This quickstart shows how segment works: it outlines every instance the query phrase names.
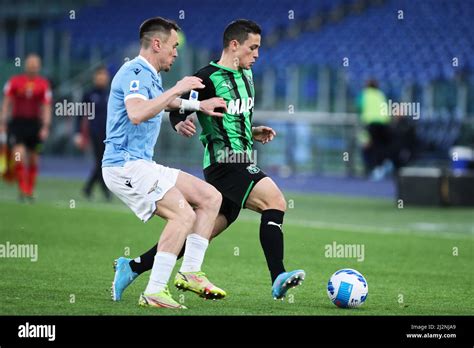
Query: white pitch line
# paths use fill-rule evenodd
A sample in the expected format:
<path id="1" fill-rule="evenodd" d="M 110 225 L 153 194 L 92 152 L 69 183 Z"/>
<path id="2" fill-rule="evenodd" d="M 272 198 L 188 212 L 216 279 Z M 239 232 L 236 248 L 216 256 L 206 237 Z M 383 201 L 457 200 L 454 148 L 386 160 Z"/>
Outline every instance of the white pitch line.
<path id="1" fill-rule="evenodd" d="M 451 226 L 443 224 L 419 222 L 410 224 L 405 226 L 395 227 L 364 225 L 344 223 L 339 223 L 289 218 L 284 220 L 285 225 L 289 225 L 311 229 L 322 229 L 335 230 L 347 232 L 393 235 L 413 235 L 423 237 L 438 237 L 442 239 L 453 239 L 474 240 L 474 225 L 470 226 L 471 231 L 459 233 L 443 232 Z M 93 203 L 81 201 L 76 201 L 76 209 L 81 209 L 97 211 L 97 208 L 107 211 L 131 214 L 130 210 L 125 205 L 109 204 Z M 238 219 L 242 221 L 259 223 L 260 218 L 256 213 L 254 218 L 243 213 Z M 69 209 L 69 201 L 51 201 L 46 203 L 61 208 Z M 4 201 L 16 201 L 13 199 L 1 199 Z M 460 224 L 457 224 L 458 229 Z"/>
<path id="2" fill-rule="evenodd" d="M 445 239 L 462 239 L 473 240 L 474 232 L 474 227 L 471 227 L 471 231 L 467 233 L 458 233 L 442 232 L 443 229 L 442 224 L 436 231 L 433 229 L 429 230 L 425 230 L 415 227 L 418 224 L 412 224 L 401 227 L 386 227 L 366 225 L 350 224 L 327 222 L 311 220 L 293 219 L 285 219 L 284 225 L 289 225 L 306 228 L 328 229 L 349 232 L 392 235 L 411 235 L 431 237 L 439 237 Z M 246 216 L 242 216 L 237 219 L 249 222 L 257 222 L 258 220 Z"/>

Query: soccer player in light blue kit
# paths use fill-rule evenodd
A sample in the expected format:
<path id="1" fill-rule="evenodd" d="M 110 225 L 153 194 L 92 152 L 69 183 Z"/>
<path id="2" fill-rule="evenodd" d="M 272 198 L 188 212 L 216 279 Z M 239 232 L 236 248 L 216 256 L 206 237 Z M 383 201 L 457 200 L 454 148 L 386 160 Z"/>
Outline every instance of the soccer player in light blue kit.
<path id="1" fill-rule="evenodd" d="M 165 109 L 198 110 L 215 117 L 223 116 L 214 110 L 219 107 L 226 111 L 226 103 L 220 98 L 213 98 L 201 101 L 180 99 L 181 95 L 192 90 L 203 88 L 202 79 L 195 77 L 185 77 L 169 90 L 163 91 L 160 71 L 169 71 L 177 56 L 178 36 L 179 27 L 172 21 L 157 17 L 146 20 L 140 27 L 140 55 L 123 65 L 113 79 L 108 104 L 105 150 L 102 162 L 103 177 L 107 187 L 125 203 L 144 223 L 156 215 L 168 221 L 160 237 L 148 285 L 139 300 L 139 305 L 169 308 L 186 308 L 171 297 L 167 285 L 176 262 L 176 258 L 186 239 L 186 248 L 180 274 L 184 275 L 187 288 L 203 297 L 216 299 L 226 297 L 226 292 L 211 283 L 201 269 L 208 243 L 222 200 L 221 194 L 211 185 L 184 172 L 155 163 L 152 159 L 163 115 Z M 113 300 L 117 300 L 116 288 L 122 286 L 121 282 L 128 281 L 136 277 L 125 258 L 116 259 L 115 267 L 121 271 L 116 273 L 112 289 Z M 128 279 L 116 276 L 128 274 Z"/>

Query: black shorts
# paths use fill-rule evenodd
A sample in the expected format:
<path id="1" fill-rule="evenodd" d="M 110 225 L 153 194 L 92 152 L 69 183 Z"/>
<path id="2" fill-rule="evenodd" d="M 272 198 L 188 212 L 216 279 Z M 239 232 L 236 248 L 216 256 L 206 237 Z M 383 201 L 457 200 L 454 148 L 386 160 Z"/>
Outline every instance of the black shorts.
<path id="1" fill-rule="evenodd" d="M 219 212 L 226 217 L 228 226 L 235 221 L 239 214 L 241 209 L 244 208 L 249 195 L 253 188 L 259 181 L 267 176 L 258 166 L 250 164 L 240 163 L 216 163 L 204 169 L 204 174 L 205 180 L 216 188 L 223 195 L 223 201 Z"/>
<path id="2" fill-rule="evenodd" d="M 14 118 L 9 122 L 8 129 L 8 141 L 10 146 L 13 147 L 14 145 L 23 144 L 30 150 L 39 150 L 39 146 L 41 145 L 41 141 L 39 135 L 41 124 L 40 120 L 36 119 Z"/>

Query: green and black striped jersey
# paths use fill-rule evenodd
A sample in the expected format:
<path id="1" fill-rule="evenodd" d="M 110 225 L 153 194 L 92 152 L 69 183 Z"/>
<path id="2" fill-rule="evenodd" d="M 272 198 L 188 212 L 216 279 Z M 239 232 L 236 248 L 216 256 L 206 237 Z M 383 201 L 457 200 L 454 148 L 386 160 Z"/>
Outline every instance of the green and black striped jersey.
<path id="1" fill-rule="evenodd" d="M 252 133 L 252 120 L 254 105 L 254 88 L 251 70 L 234 70 L 220 65 L 213 61 L 209 65 L 198 71 L 195 75 L 203 80 L 205 88 L 198 90 L 198 100 L 203 100 L 215 97 L 223 98 L 228 106 L 223 118 L 209 116 L 200 112 L 196 112 L 202 128 L 200 139 L 205 148 L 203 163 L 203 168 L 219 162 L 225 154 L 245 154 L 251 158 L 251 154 L 253 142 Z M 176 124 L 185 119 L 188 114 L 175 111 L 170 113 L 170 118 L 173 129 Z M 181 96 L 184 100 L 189 98 L 189 94 Z"/>

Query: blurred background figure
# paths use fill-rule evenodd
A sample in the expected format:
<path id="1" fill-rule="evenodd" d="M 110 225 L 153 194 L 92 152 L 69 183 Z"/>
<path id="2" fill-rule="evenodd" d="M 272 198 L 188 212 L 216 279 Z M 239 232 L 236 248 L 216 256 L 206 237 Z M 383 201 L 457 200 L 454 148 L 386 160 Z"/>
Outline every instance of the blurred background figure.
<path id="1" fill-rule="evenodd" d="M 417 138 L 415 125 L 413 120 L 405 115 L 398 115 L 392 114 L 392 121 L 390 125 L 391 142 L 390 147 L 390 159 L 394 167 L 395 173 L 398 173 L 400 168 L 408 165 L 416 159 Z"/>
<path id="2" fill-rule="evenodd" d="M 387 111 L 387 100 L 384 93 L 378 87 L 378 82 L 372 79 L 367 82 L 366 86 L 359 97 L 360 117 L 361 124 L 363 125 L 365 134 L 362 149 L 365 172 L 365 175 L 375 180 L 380 180 L 385 176 L 387 171 L 386 167 L 391 166 L 385 161 L 389 161 L 391 145 L 390 115 Z"/>
<path id="3" fill-rule="evenodd" d="M 105 66 L 99 66 L 94 72 L 92 89 L 85 94 L 83 99 L 83 103 L 89 103 L 94 105 L 94 113 L 93 117 L 77 117 L 75 125 L 75 133 L 74 141 L 76 146 L 83 151 L 86 149 L 88 143 L 90 143 L 94 159 L 94 165 L 84 186 L 82 191 L 86 198 L 91 199 L 94 185 L 98 184 L 102 190 L 106 199 L 110 201 L 111 195 L 103 180 L 101 166 L 101 162 L 105 147 L 104 143 L 106 131 L 107 106 L 109 93 L 110 77 L 108 70 Z"/>
<path id="4" fill-rule="evenodd" d="M 41 68 L 41 58 L 35 54 L 29 54 L 24 61 L 25 70 L 24 74 L 16 75 L 8 80 L 4 88 L 4 96 L 0 121 L 0 134 L 8 133 L 8 140 L 14 161 L 16 178 L 18 183 L 20 201 L 32 201 L 38 171 L 39 155 L 42 143 L 48 138 L 51 121 L 51 103 L 52 97 L 49 83 L 47 79 L 39 75 Z"/>

